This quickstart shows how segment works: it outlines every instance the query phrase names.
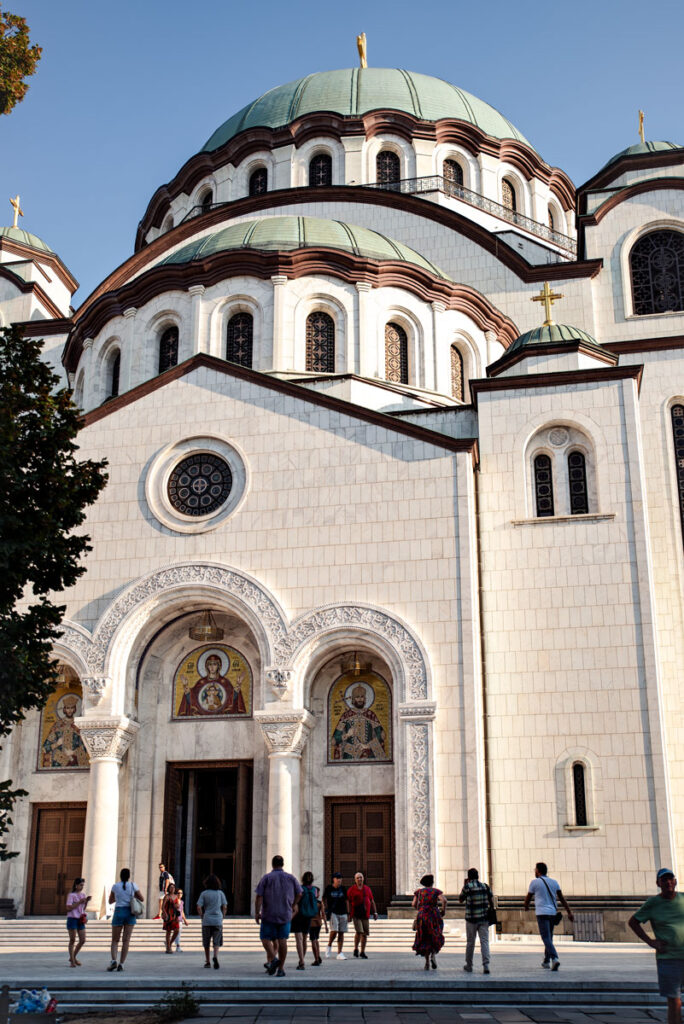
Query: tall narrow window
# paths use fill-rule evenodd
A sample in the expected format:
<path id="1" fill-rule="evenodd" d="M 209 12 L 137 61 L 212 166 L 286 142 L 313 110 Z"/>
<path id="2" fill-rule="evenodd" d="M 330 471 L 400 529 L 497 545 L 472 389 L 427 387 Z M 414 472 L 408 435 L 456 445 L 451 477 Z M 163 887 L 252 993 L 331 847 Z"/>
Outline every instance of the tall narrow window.
<path id="1" fill-rule="evenodd" d="M 400 159 L 397 154 L 388 150 L 380 152 L 376 158 L 376 179 L 379 184 L 386 185 L 393 184 L 399 181 L 401 176 L 400 163 Z"/>
<path id="2" fill-rule="evenodd" d="M 314 187 L 325 186 L 330 186 L 332 183 L 332 158 L 327 154 L 319 154 L 310 161 L 309 168 L 309 185 Z"/>
<path id="3" fill-rule="evenodd" d="M 548 226 L 551 231 L 555 231 L 554 215 L 551 209 L 552 208 L 548 208 Z"/>
<path id="4" fill-rule="evenodd" d="M 206 190 L 203 194 L 200 200 L 201 213 L 207 212 L 211 209 L 213 201 L 213 194 L 211 190 Z"/>
<path id="5" fill-rule="evenodd" d="M 584 826 L 588 825 L 585 783 L 585 766 L 580 762 L 576 762 L 572 768 L 573 778 L 574 801 L 575 815 L 575 825 L 580 826 Z"/>
<path id="6" fill-rule="evenodd" d="M 456 345 L 451 345 L 451 391 L 452 397 L 462 401 L 464 400 L 464 370 L 462 354 Z"/>
<path id="7" fill-rule="evenodd" d="M 160 338 L 159 347 L 159 365 L 158 372 L 161 373 L 176 365 L 178 361 L 178 327 L 172 326 L 164 330 Z"/>
<path id="8" fill-rule="evenodd" d="M 109 378 L 108 398 L 116 398 L 119 394 L 120 370 L 120 360 L 121 362 L 120 352 L 117 351 L 110 363 L 109 370 Z"/>
<path id="9" fill-rule="evenodd" d="M 261 167 L 252 172 L 249 179 L 249 195 L 254 196 L 266 193 L 268 190 L 268 173 L 266 168 Z"/>
<path id="10" fill-rule="evenodd" d="M 684 405 L 678 404 L 672 407 L 673 441 L 674 439 L 675 458 L 679 503 L 679 508 L 683 539 L 684 541 Z"/>
<path id="11" fill-rule="evenodd" d="M 510 181 L 504 178 L 502 181 L 502 205 L 511 211 L 515 212 L 517 208 L 516 195 L 515 190 Z"/>
<path id="12" fill-rule="evenodd" d="M 250 313 L 241 312 L 230 318 L 227 328 L 227 337 L 226 360 L 248 368 L 252 368 L 253 332 L 253 319 Z"/>
<path id="13" fill-rule="evenodd" d="M 462 167 L 456 160 L 448 159 L 443 161 L 443 180 L 446 193 L 451 189 L 455 190 L 463 186 L 464 180 Z"/>
<path id="14" fill-rule="evenodd" d="M 385 325 L 385 371 L 386 380 L 397 383 L 408 384 L 408 342 L 407 335 L 403 328 L 398 324 L 390 322 Z"/>
<path id="15" fill-rule="evenodd" d="M 318 311 L 308 315 L 306 326 L 306 371 L 332 373 L 335 369 L 335 328 L 333 318 L 324 312 Z"/>
<path id="16" fill-rule="evenodd" d="M 568 470 L 570 501 L 570 514 L 589 513 L 587 484 L 586 463 L 584 454 L 579 451 L 571 451 L 568 456 Z"/>
<path id="17" fill-rule="evenodd" d="M 82 408 L 83 404 L 84 388 L 84 373 L 82 370 L 77 379 L 76 386 L 74 392 L 73 399 L 74 403 L 78 408 Z"/>
<path id="18" fill-rule="evenodd" d="M 538 454 L 534 460 L 534 479 L 536 506 L 536 513 L 538 517 L 554 516 L 553 482 L 552 477 L 552 465 L 550 457 L 545 454 Z"/>
<path id="19" fill-rule="evenodd" d="M 640 238 L 631 250 L 630 257 L 634 314 L 645 315 L 684 310 L 684 233 L 668 230 L 654 231 Z"/>

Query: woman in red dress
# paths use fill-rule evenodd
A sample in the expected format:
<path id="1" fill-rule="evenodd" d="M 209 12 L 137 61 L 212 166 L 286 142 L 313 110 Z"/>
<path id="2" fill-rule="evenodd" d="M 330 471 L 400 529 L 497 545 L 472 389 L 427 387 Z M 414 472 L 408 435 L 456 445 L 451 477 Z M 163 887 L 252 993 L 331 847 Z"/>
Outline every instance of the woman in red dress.
<path id="1" fill-rule="evenodd" d="M 412 905 L 418 912 L 414 923 L 415 937 L 413 948 L 417 955 L 425 956 L 425 970 L 429 970 L 431 965 L 433 969 L 437 968 L 436 955 L 441 949 L 444 944 L 443 927 L 443 917 L 446 911 L 447 901 L 442 891 L 434 887 L 434 876 L 430 874 L 423 876 L 420 881 L 421 888 L 415 891 Z"/>
<path id="2" fill-rule="evenodd" d="M 173 883 L 169 883 L 162 906 L 162 914 L 163 928 L 165 933 L 166 949 L 167 954 L 173 954 L 172 944 L 177 938 L 179 933 L 181 912 L 180 905 L 180 899 Z"/>

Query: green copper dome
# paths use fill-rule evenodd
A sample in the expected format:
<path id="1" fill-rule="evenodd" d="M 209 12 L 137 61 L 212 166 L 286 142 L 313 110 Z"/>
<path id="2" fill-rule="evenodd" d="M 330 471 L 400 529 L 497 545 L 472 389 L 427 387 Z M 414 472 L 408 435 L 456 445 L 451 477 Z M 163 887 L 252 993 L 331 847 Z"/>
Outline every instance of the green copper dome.
<path id="1" fill-rule="evenodd" d="M 186 263 L 229 250 L 244 249 L 267 251 L 286 251 L 315 247 L 321 247 L 346 251 L 358 256 L 379 260 L 397 260 L 409 263 L 445 280 L 451 279 L 431 262 L 409 247 L 372 230 L 338 221 L 300 216 L 269 216 L 233 224 L 217 232 L 197 238 L 157 263 L 156 266 Z"/>
<path id="2" fill-rule="evenodd" d="M 10 240 L 29 247 L 49 253 L 54 252 L 44 241 L 37 236 L 22 229 L 11 227 L 0 227 L 0 237 L 4 237 Z"/>
<path id="3" fill-rule="evenodd" d="M 404 70 L 372 68 L 357 68 L 315 73 L 270 90 L 235 114 L 220 126 L 203 147 L 203 151 L 213 151 L 244 130 L 258 127 L 277 128 L 288 124 L 302 116 L 316 112 L 329 112 L 348 117 L 356 117 L 377 109 L 387 109 L 401 111 L 431 122 L 446 118 L 462 120 L 474 125 L 488 135 L 498 139 L 513 139 L 530 145 L 523 135 L 497 110 L 483 101 L 441 79 Z"/>
<path id="4" fill-rule="evenodd" d="M 614 155 L 611 159 L 607 161 L 602 170 L 607 168 L 622 158 L 644 155 L 671 150 L 678 150 L 683 147 L 668 141 L 647 141 L 643 143 L 638 143 L 627 148 Z"/>
<path id="5" fill-rule="evenodd" d="M 580 341 L 595 347 L 600 347 L 594 338 L 578 328 L 572 326 L 555 323 L 549 326 L 542 326 L 531 330 L 518 337 L 506 351 L 505 356 L 522 349 L 529 349 L 537 346 L 556 345 L 566 342 L 570 343 Z"/>

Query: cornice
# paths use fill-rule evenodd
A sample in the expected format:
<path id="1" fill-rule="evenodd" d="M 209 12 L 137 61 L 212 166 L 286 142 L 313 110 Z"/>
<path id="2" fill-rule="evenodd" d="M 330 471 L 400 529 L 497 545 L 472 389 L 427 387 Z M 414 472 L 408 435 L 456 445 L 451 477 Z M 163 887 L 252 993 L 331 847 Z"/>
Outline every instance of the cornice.
<path id="1" fill-rule="evenodd" d="M 638 353 L 652 351 L 678 350 L 684 348 L 684 335 L 652 338 L 606 342 L 602 347 L 617 354 L 628 353 Z"/>
<path id="2" fill-rule="evenodd" d="M 58 316 L 53 319 L 24 321 L 16 324 L 21 330 L 25 337 L 39 337 L 56 335 L 61 334 L 68 334 L 73 326 L 73 318 Z"/>
<path id="3" fill-rule="evenodd" d="M 533 357 L 537 355 L 551 355 L 571 353 L 581 353 L 612 366 L 616 365 L 618 359 L 617 355 L 605 350 L 603 346 L 594 346 L 579 340 L 575 342 L 564 342 L 556 344 L 535 345 L 519 349 L 513 352 L 507 352 L 497 360 L 486 368 L 489 377 L 496 377 L 504 370 L 518 363 L 527 357 Z"/>
<path id="4" fill-rule="evenodd" d="M 513 376 L 477 379 L 470 382 L 470 386 L 474 404 L 477 408 L 479 394 L 496 391 L 565 387 L 569 385 L 588 383 L 606 383 L 624 379 L 636 379 L 639 391 L 643 372 L 643 365 L 629 365 L 592 369 L 588 369 Z"/>
<path id="5" fill-rule="evenodd" d="M 0 263 L 0 277 L 9 281 L 21 292 L 25 294 L 32 293 L 41 304 L 48 314 L 56 318 L 62 318 L 62 312 L 50 298 L 40 285 L 35 282 L 26 281 L 18 275 L 7 268 L 4 264 Z"/>
<path id="6" fill-rule="evenodd" d="M 206 354 L 198 354 L 180 364 L 125 393 L 84 415 L 82 419 L 83 425 L 87 427 L 132 404 L 142 398 L 203 367 L 297 399 L 309 404 L 329 409 L 345 416 L 385 428 L 391 432 L 401 434 L 437 447 L 459 453 L 470 453 L 475 467 L 479 459 L 477 442 L 476 438 L 456 439 L 408 422 L 398 421 L 387 414 L 363 408 L 335 397 L 319 393 L 281 379 L 222 360 Z"/>
<path id="7" fill-rule="evenodd" d="M 47 264 L 69 291 L 72 296 L 79 286 L 77 281 L 55 253 L 31 247 L 9 239 L 5 236 L 0 236 L 0 251 L 5 251 L 34 261 L 38 261 Z"/>
<path id="8" fill-rule="evenodd" d="M 677 150 L 666 150 L 655 153 L 648 153 L 623 157 L 600 170 L 577 189 L 577 198 L 585 198 L 584 193 L 607 186 L 622 174 L 632 171 L 676 165 L 684 163 L 684 147 Z"/>
<path id="9" fill-rule="evenodd" d="M 647 179 L 633 184 L 620 187 L 618 191 L 613 193 L 591 214 L 584 213 L 578 216 L 578 252 L 584 252 L 586 230 L 599 224 L 607 214 L 621 204 L 639 195 L 660 190 L 684 190 L 684 177 L 669 177 L 657 179 Z"/>

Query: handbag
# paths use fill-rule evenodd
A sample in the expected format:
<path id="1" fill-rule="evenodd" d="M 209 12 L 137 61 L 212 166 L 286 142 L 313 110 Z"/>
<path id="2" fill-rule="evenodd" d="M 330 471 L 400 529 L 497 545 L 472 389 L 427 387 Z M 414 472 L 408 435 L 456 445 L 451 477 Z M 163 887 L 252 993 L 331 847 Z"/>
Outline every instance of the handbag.
<path id="1" fill-rule="evenodd" d="M 130 911 L 133 916 L 137 918 L 142 916 L 144 912 L 144 907 L 143 902 L 134 895 L 131 898 L 130 907 Z"/>
<path id="2" fill-rule="evenodd" d="M 87 915 L 86 913 L 82 913 L 80 916 L 79 920 L 82 925 L 86 925 L 88 920 Z"/>
<path id="3" fill-rule="evenodd" d="M 560 924 L 563 919 L 563 916 L 561 912 L 557 910 L 557 903 L 555 898 L 551 892 L 550 888 L 544 877 L 545 876 L 540 875 L 541 880 L 543 881 L 549 895 L 553 903 L 556 908 L 556 913 L 553 919 L 553 923 L 554 927 Z"/>

